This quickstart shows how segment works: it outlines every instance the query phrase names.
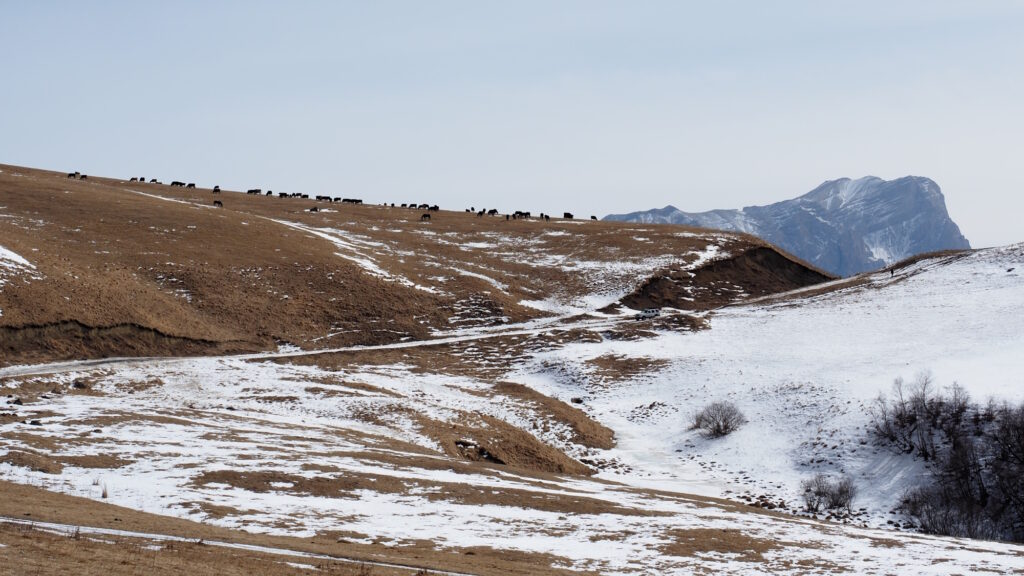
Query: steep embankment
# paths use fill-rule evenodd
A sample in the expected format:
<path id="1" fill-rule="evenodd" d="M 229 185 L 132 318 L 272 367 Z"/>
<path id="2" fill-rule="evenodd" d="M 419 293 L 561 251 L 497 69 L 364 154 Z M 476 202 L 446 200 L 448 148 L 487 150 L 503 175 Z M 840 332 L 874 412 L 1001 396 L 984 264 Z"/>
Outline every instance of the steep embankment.
<path id="1" fill-rule="evenodd" d="M 758 246 L 754 245 L 734 255 L 726 255 L 694 267 L 676 266 L 648 279 L 634 291 L 622 299 L 622 303 L 632 308 L 667 307 L 689 310 L 707 310 L 750 298 L 785 292 L 829 281 L 835 278 L 794 259 L 769 246 Z"/>

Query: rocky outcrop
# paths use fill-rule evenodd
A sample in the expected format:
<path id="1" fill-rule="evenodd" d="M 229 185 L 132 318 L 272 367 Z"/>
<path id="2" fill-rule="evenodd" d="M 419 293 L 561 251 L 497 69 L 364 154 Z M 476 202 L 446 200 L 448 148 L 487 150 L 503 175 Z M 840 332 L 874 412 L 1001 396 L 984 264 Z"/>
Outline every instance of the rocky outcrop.
<path id="1" fill-rule="evenodd" d="M 749 233 L 772 243 L 828 272 L 844 276 L 881 268 L 918 254 L 940 250 L 970 248 L 969 243 L 949 216 L 941 190 L 935 182 L 927 178 L 910 176 L 890 181 L 871 176 L 855 180 L 845 178 L 826 182 L 804 196 L 765 206 L 756 206 L 735 210 L 717 210 L 700 213 L 687 213 L 670 206 L 662 209 L 608 216 L 604 219 L 649 223 L 671 223 Z"/>

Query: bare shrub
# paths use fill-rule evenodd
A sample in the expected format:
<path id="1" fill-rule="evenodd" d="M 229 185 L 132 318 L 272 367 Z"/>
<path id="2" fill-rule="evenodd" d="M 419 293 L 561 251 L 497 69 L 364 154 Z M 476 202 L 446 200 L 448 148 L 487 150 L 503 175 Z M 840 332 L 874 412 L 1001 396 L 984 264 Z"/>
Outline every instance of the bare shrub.
<path id="1" fill-rule="evenodd" d="M 693 415 L 690 430 L 701 430 L 703 435 L 709 438 L 717 438 L 727 435 L 736 430 L 748 421 L 734 403 L 723 401 L 716 401 L 706 406 Z"/>
<path id="2" fill-rule="evenodd" d="M 801 484 L 805 508 L 809 512 L 816 513 L 824 509 L 832 510 L 837 509 L 844 509 L 850 511 L 858 490 L 850 477 L 844 477 L 834 481 L 824 474 L 819 473 L 813 477 L 805 480 Z"/>
<path id="3" fill-rule="evenodd" d="M 945 391 L 936 389 L 928 373 L 922 373 L 912 385 L 906 386 L 900 378 L 894 382 L 892 397 L 879 396 L 871 408 L 872 425 L 870 431 L 880 443 L 921 458 L 928 463 L 931 477 L 926 483 L 907 492 L 901 502 L 901 510 L 926 532 L 944 535 L 1006 540 L 1024 542 L 1024 405 L 1014 406 L 989 400 L 984 406 L 972 401 L 966 391 L 956 383 Z"/>

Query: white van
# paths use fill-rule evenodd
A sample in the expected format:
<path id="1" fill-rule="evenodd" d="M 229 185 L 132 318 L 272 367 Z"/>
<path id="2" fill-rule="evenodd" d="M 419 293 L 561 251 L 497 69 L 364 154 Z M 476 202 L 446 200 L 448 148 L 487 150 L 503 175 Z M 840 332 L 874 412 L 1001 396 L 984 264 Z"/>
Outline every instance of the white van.
<path id="1" fill-rule="evenodd" d="M 657 317 L 660 315 L 660 308 L 647 308 L 636 314 L 634 317 L 637 320 L 642 320 Z"/>

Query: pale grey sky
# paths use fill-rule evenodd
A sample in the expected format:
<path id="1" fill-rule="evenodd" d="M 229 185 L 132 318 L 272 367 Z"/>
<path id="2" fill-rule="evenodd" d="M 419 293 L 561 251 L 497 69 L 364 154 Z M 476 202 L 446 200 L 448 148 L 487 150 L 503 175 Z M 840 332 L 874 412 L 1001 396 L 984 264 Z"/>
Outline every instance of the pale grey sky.
<path id="1" fill-rule="evenodd" d="M 599 215 L 673 205 L 691 211 L 769 203 L 802 194 L 828 179 L 874 175 L 888 179 L 910 174 L 931 177 L 942 186 L 951 215 L 975 247 L 1024 241 L 1018 220 L 1024 211 L 1024 142 L 1024 1 L 762 1 L 350 2 L 0 2 L 0 162 L 115 176 L 140 175 L 236 188 L 255 187 L 361 197 L 370 202 L 431 202 L 455 209 L 471 206 Z"/>

